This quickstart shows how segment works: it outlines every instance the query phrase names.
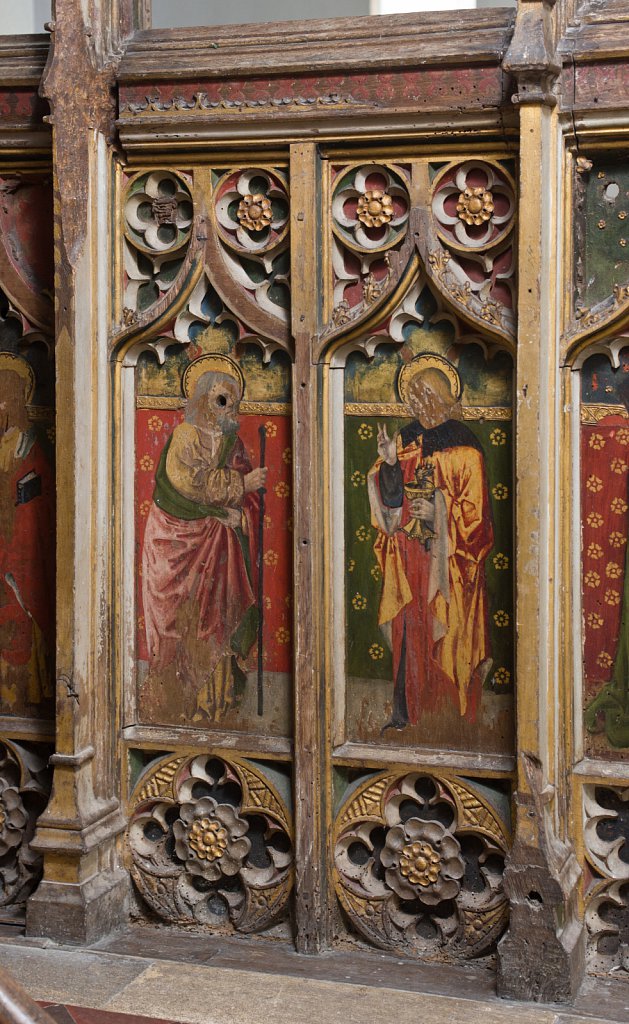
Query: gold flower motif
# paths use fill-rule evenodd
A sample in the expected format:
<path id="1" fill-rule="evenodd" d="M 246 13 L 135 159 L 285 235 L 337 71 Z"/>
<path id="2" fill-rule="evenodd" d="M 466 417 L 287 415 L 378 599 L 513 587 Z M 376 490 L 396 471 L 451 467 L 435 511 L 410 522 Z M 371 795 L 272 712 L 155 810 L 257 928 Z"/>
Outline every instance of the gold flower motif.
<path id="1" fill-rule="evenodd" d="M 493 561 L 494 567 L 498 570 L 505 570 L 509 568 L 509 560 L 508 556 L 503 553 L 498 553 L 493 556 Z"/>
<path id="2" fill-rule="evenodd" d="M 606 443 L 605 439 L 601 434 L 597 433 L 593 433 L 590 437 L 588 443 L 590 448 L 598 451 L 603 449 Z"/>
<path id="3" fill-rule="evenodd" d="M 509 670 L 504 667 L 499 667 L 494 674 L 494 683 L 499 686 L 507 686 L 509 683 L 511 678 L 511 674 Z"/>
<path id="4" fill-rule="evenodd" d="M 353 559 L 349 559 L 347 566 L 347 571 L 350 573 L 354 571 L 356 564 L 355 560 Z"/>
<path id="5" fill-rule="evenodd" d="M 361 440 L 370 440 L 373 436 L 373 427 L 365 423 L 361 423 L 358 429 L 358 435 Z"/>
<path id="6" fill-rule="evenodd" d="M 616 590 L 612 588 L 608 588 L 605 592 L 604 599 L 605 603 L 610 606 L 617 606 L 620 602 L 620 593 Z"/>
<path id="7" fill-rule="evenodd" d="M 510 622 L 510 616 L 505 610 L 499 610 L 494 614 L 493 618 L 496 625 L 497 626 L 502 628 L 508 626 Z"/>
<path id="8" fill-rule="evenodd" d="M 139 511 L 141 516 L 144 517 L 148 516 L 149 511 L 151 506 L 151 501 L 147 499 L 140 504 Z"/>
<path id="9" fill-rule="evenodd" d="M 292 450 L 290 447 L 286 447 L 282 453 L 282 459 L 286 465 L 291 464 L 292 460 Z"/>
<path id="10" fill-rule="evenodd" d="M 507 500 L 509 492 L 508 488 L 505 484 L 499 483 L 492 488 L 492 494 L 496 500 Z"/>
<path id="11" fill-rule="evenodd" d="M 149 455 L 145 454 L 140 458 L 139 465 L 142 471 L 152 471 L 154 468 L 154 462 L 153 458 Z"/>
<path id="12" fill-rule="evenodd" d="M 265 432 L 266 436 L 271 438 L 277 436 L 277 425 L 271 421 L 267 421 L 264 425 Z"/>
<path id="13" fill-rule="evenodd" d="M 290 489 L 287 483 L 283 481 L 279 481 L 274 487 L 273 490 L 277 497 L 284 498 L 289 496 Z"/>
<path id="14" fill-rule="evenodd" d="M 590 558 L 597 559 L 597 560 L 603 557 L 603 549 L 599 544 L 595 543 L 591 543 L 588 547 L 587 554 Z"/>
<path id="15" fill-rule="evenodd" d="M 608 652 L 603 651 L 599 653 L 599 654 L 596 660 L 599 667 L 605 668 L 609 668 L 613 664 L 613 660 Z"/>
<path id="16" fill-rule="evenodd" d="M 365 610 L 367 606 L 367 602 L 366 598 L 359 593 L 356 593 L 352 599 L 352 605 L 355 610 L 360 611 Z"/>
<path id="17" fill-rule="evenodd" d="M 619 245 L 622 247 L 626 247 L 627 243 L 627 241 L 625 238 L 621 238 L 619 241 Z"/>
<path id="18" fill-rule="evenodd" d="M 269 227 L 273 218 L 271 203 L 262 193 L 246 194 L 239 203 L 236 215 L 240 225 L 250 232 L 260 232 Z"/>
<path id="19" fill-rule="evenodd" d="M 617 457 L 612 460 L 611 465 L 612 472 L 620 475 L 627 471 L 627 463 L 621 458 Z"/>
<path id="20" fill-rule="evenodd" d="M 352 485 L 357 488 L 365 484 L 365 475 L 359 471 L 355 471 L 352 475 L 351 478 Z"/>
<path id="21" fill-rule="evenodd" d="M 56 435 L 56 431 L 54 427 L 49 427 L 46 431 L 46 435 L 49 441 L 53 444 L 55 443 Z"/>
<path id="22" fill-rule="evenodd" d="M 590 474 L 586 481 L 586 489 L 591 493 L 599 493 L 603 486 L 603 483 L 601 479 L 593 474 Z"/>
<path id="23" fill-rule="evenodd" d="M 379 565 L 375 565 L 371 567 L 370 574 L 377 583 L 381 578 L 382 573 Z"/>
<path id="24" fill-rule="evenodd" d="M 606 228 L 606 222 L 604 219 L 600 219 L 597 223 L 598 228 L 602 230 Z"/>
<path id="25" fill-rule="evenodd" d="M 591 512 L 586 516 L 586 521 L 589 526 L 593 528 L 600 528 L 602 525 L 604 520 L 601 514 L 597 512 Z"/>
<path id="26" fill-rule="evenodd" d="M 622 427 L 617 430 L 615 435 L 616 441 L 624 446 L 629 445 L 629 428 L 625 427 Z"/>
<path id="27" fill-rule="evenodd" d="M 369 655 L 372 660 L 381 660 L 384 656 L 384 648 L 380 644 L 374 643 L 369 647 Z"/>
<path id="28" fill-rule="evenodd" d="M 627 218 L 627 212 L 623 210 L 618 213 L 618 219 L 623 220 Z"/>
<path id="29" fill-rule="evenodd" d="M 269 566 L 274 567 L 278 564 L 278 555 L 276 551 L 269 549 L 264 554 L 263 558 L 265 565 Z"/>
<path id="30" fill-rule="evenodd" d="M 227 848 L 228 842 L 228 833 L 218 820 L 205 817 L 193 821 L 188 832 L 188 845 L 194 852 L 198 859 L 212 862 L 221 858 Z"/>
<path id="31" fill-rule="evenodd" d="M 357 207 L 357 216 L 359 221 L 369 228 L 378 228 L 390 222 L 393 218 L 394 212 L 392 199 L 384 190 L 374 189 L 367 191 L 359 197 Z"/>
<path id="32" fill-rule="evenodd" d="M 289 643 L 290 639 L 290 632 L 287 628 L 282 626 L 276 630 L 275 635 L 276 641 L 280 644 L 284 645 Z"/>
<path id="33" fill-rule="evenodd" d="M 271 599 L 268 595 L 264 595 L 264 605 L 265 609 L 270 610 L 272 609 L 272 603 Z"/>
<path id="34" fill-rule="evenodd" d="M 502 429 L 496 428 L 490 434 L 490 440 L 492 445 L 497 446 L 505 446 L 507 439 L 507 435 Z"/>
<path id="35" fill-rule="evenodd" d="M 468 187 L 460 194 L 456 209 L 460 220 L 471 226 L 479 226 L 491 219 L 494 211 L 493 196 L 491 192 L 481 187 Z"/>
<path id="36" fill-rule="evenodd" d="M 592 612 L 587 615 L 587 623 L 590 628 L 594 630 L 602 627 L 604 620 L 598 613 Z"/>
<path id="37" fill-rule="evenodd" d="M 605 571 L 606 576 L 610 579 L 620 579 L 622 572 L 620 565 L 615 562 L 611 561 L 607 563 Z"/>
<path id="38" fill-rule="evenodd" d="M 368 529 L 363 525 L 362 525 L 355 531 L 355 535 L 359 541 L 363 542 L 369 539 L 370 534 Z"/>
<path id="39" fill-rule="evenodd" d="M 584 579 L 585 584 L 590 588 L 595 588 L 599 586 L 601 581 L 600 574 L 593 570 L 590 570 L 585 574 Z"/>
<path id="40" fill-rule="evenodd" d="M 619 515 L 624 514 L 627 510 L 628 507 L 626 502 L 620 497 L 615 497 L 610 504 L 610 508 L 613 513 Z"/>
<path id="41" fill-rule="evenodd" d="M 614 532 L 610 533 L 609 540 L 610 545 L 615 548 L 621 548 L 626 542 L 626 536 L 621 533 L 617 531 L 612 531 Z"/>
<path id="42" fill-rule="evenodd" d="M 156 415 L 152 415 L 148 420 L 147 426 L 150 431 L 156 432 L 162 429 L 163 423 L 162 419 Z"/>
<path id="43" fill-rule="evenodd" d="M 270 515 L 266 514 L 264 516 L 264 528 L 266 529 L 270 529 L 272 525 L 272 519 Z"/>
<path id="44" fill-rule="evenodd" d="M 438 880 L 441 868 L 441 859 L 438 853 L 431 844 L 426 841 L 416 841 L 406 844 L 402 849 L 399 864 L 400 874 L 412 884 L 424 887 L 435 884 Z"/>

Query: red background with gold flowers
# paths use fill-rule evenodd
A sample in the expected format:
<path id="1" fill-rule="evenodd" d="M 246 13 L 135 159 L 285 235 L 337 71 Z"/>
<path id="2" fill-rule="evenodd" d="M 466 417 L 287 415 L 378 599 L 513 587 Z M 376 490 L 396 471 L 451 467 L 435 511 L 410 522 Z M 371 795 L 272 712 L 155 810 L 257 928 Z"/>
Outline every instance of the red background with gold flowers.
<path id="1" fill-rule="evenodd" d="M 265 669 L 270 672 L 291 672 L 292 608 L 291 603 L 292 555 L 292 473 L 290 417 L 272 416 L 242 416 L 239 433 L 253 467 L 259 466 L 259 426 L 264 425 L 266 429 L 266 463 L 269 467 L 266 488 L 264 543 L 264 601 L 265 605 L 263 643 Z M 181 410 L 143 409 L 136 412 L 136 546 L 137 656 L 140 661 L 148 659 L 143 613 L 140 576 L 145 524 L 152 498 L 156 471 L 162 450 L 174 428 L 184 418 Z"/>
<path id="2" fill-rule="evenodd" d="M 597 692 L 601 684 L 610 680 L 617 647 L 621 619 L 628 520 L 628 502 L 629 424 L 626 417 L 613 413 L 594 424 L 582 425 L 581 463 L 582 487 L 582 575 L 584 630 L 584 663 L 587 697 Z"/>

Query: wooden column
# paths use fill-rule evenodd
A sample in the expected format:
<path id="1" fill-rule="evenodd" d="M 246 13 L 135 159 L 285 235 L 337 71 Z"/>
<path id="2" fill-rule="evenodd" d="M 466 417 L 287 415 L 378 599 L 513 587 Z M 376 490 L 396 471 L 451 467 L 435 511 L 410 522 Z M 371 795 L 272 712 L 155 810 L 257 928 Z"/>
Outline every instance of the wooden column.
<path id="1" fill-rule="evenodd" d="M 109 657 L 111 533 L 110 488 L 110 376 L 107 351 L 111 263 L 109 247 L 115 76 L 113 54 L 121 44 L 120 26 L 130 32 L 140 12 L 136 0 L 92 0 L 90 22 L 82 0 L 57 0 L 51 50 L 41 89 L 51 104 L 53 134 L 57 391 L 57 695 L 53 793 L 32 845 L 44 854 L 44 879 L 27 906 L 27 932 L 32 935 L 44 935 L 65 941 L 88 942 L 109 931 L 122 920 L 128 887 L 127 874 L 118 867 L 116 841 L 125 823 L 118 806 L 119 775 L 115 729 L 116 717 Z"/>
<path id="2" fill-rule="evenodd" d="M 294 519 L 294 650 L 295 723 L 294 746 L 296 861 L 296 897 L 297 949 L 304 953 L 317 953 L 326 942 L 325 885 L 324 855 L 325 843 L 322 809 L 322 718 L 324 713 L 322 689 L 322 545 L 316 541 L 323 536 L 322 453 L 320 443 L 320 406 L 318 377 L 312 351 L 317 334 L 321 295 L 319 258 L 321 237 L 318 221 L 320 163 L 316 144 L 300 143 L 291 146 L 290 167 L 291 208 L 291 277 L 292 331 L 295 347 L 293 375 L 293 433 L 295 510 Z"/>
<path id="3" fill-rule="evenodd" d="M 573 998 L 584 972 L 584 933 L 577 915 L 576 888 L 581 872 L 568 839 L 565 806 L 566 774 L 559 770 L 559 671 L 560 521 L 562 507 L 559 489 L 559 417 L 561 396 L 559 372 L 559 334 L 561 226 L 561 137 L 554 86 L 559 69 L 555 62 L 553 5 L 545 0 L 525 0 L 519 6 L 515 34 L 504 66 L 517 80 L 520 115 L 520 154 L 518 332 L 516 384 L 516 620 L 518 769 L 515 840 L 503 881 L 511 906 L 510 928 L 499 947 L 498 989 L 504 997 L 563 1002 Z"/>

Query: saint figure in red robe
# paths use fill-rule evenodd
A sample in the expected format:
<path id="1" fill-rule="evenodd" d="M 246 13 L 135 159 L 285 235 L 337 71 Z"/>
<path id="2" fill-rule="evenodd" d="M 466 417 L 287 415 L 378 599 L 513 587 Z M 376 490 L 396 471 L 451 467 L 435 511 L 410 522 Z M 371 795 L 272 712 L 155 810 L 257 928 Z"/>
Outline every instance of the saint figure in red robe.
<path id="1" fill-rule="evenodd" d="M 35 383 L 33 370 L 27 360 L 3 351 L 0 355 L 0 712 L 21 715 L 39 715 L 46 712 L 45 701 L 53 697 L 55 600 L 54 595 L 55 563 L 55 494 L 52 467 L 38 435 L 37 427 L 29 421 L 28 404 L 32 399 Z"/>
<path id="2" fill-rule="evenodd" d="M 145 532 L 142 562 L 142 591 L 149 660 L 148 686 L 176 686 L 181 695 L 182 717 L 219 722 L 233 706 L 245 680 L 244 666 L 258 630 L 256 551 L 259 509 L 258 489 L 264 486 L 267 468 L 253 469 L 238 434 L 238 413 L 244 382 L 238 365 L 227 356 L 209 355 L 190 363 L 183 381 L 189 399 L 183 420 L 164 447 L 156 474 L 156 484 Z"/>

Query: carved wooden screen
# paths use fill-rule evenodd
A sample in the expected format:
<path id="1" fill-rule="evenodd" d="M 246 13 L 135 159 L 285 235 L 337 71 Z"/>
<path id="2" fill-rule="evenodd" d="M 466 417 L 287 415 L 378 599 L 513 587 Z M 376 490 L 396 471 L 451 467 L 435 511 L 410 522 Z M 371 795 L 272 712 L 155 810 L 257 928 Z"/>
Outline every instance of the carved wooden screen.
<path id="1" fill-rule="evenodd" d="M 0 608 L 3 648 L 1 672 L 0 838 L 4 890 L 13 904 L 25 902 L 44 854 L 44 878 L 27 903 L 28 932 L 85 943 L 131 919 L 294 939 L 300 953 L 347 945 L 426 959 L 486 958 L 497 948 L 500 992 L 548 1000 L 571 998 L 583 974 L 587 936 L 591 969 L 624 965 L 627 901 L 626 455 L 627 288 L 626 51 L 619 40 L 628 17 L 621 1 L 575 3 L 528 0 L 516 11 L 461 11 L 456 27 L 441 15 L 373 20 L 167 32 L 145 30 L 146 4 L 93 1 L 89 26 L 80 0 L 58 0 L 51 55 L 40 89 L 51 103 L 55 244 L 55 337 L 51 342 L 48 264 L 42 243 L 51 183 L 33 87 L 42 69 L 17 72 L 10 52 L 2 81 L 0 188 L 0 362 L 17 433 L 0 419 L 2 466 L 20 461 L 23 447 L 39 459 L 4 485 L 2 568 Z M 27 843 L 43 797 L 40 755 L 50 729 L 50 548 L 22 586 L 16 556 L 46 536 L 53 520 L 31 525 L 26 548 L 5 541 L 19 515 L 43 507 L 52 463 L 53 352 L 56 378 L 57 592 L 55 786 L 32 843 Z"/>
<path id="2" fill-rule="evenodd" d="M 116 673 L 121 691 L 127 861 L 138 896 L 135 914 L 219 930 L 290 933 L 294 900 L 300 948 L 345 941 L 420 956 L 478 957 L 492 952 L 508 921 L 502 875 L 511 837 L 510 794 L 515 761 L 513 555 L 513 358 L 516 326 L 517 160 L 503 142 L 476 149 L 424 139 L 422 146 L 378 139 L 379 129 L 362 126 L 359 152 L 346 145 L 276 141 L 270 153 L 254 137 L 274 124 L 314 118 L 332 135 L 337 117 L 369 109 L 378 90 L 387 104 L 411 108 L 424 93 L 420 74 L 369 75 L 358 69 L 338 93 L 332 79 L 279 80 L 160 82 L 152 95 L 132 81 L 121 87 L 120 136 L 129 155 L 116 174 L 116 283 L 111 347 L 114 369 L 118 628 Z M 490 72 L 458 70 L 453 82 L 485 100 L 501 88 Z M 164 128 L 207 143 L 181 155 L 155 140 Z M 217 138 L 239 136 L 237 155 Z"/>
<path id="3" fill-rule="evenodd" d="M 49 759 L 54 731 L 55 629 L 55 408 L 52 237 L 52 184 L 49 134 L 41 121 L 46 108 L 36 94 L 47 46 L 7 40 L 0 47 L 0 112 L 4 132 L 0 146 L 0 921 L 23 921 L 26 902 L 41 878 L 42 858 L 31 846 L 37 819 L 45 807 L 50 789 Z M 13 83 L 6 83 L 6 65 L 20 69 Z"/>

